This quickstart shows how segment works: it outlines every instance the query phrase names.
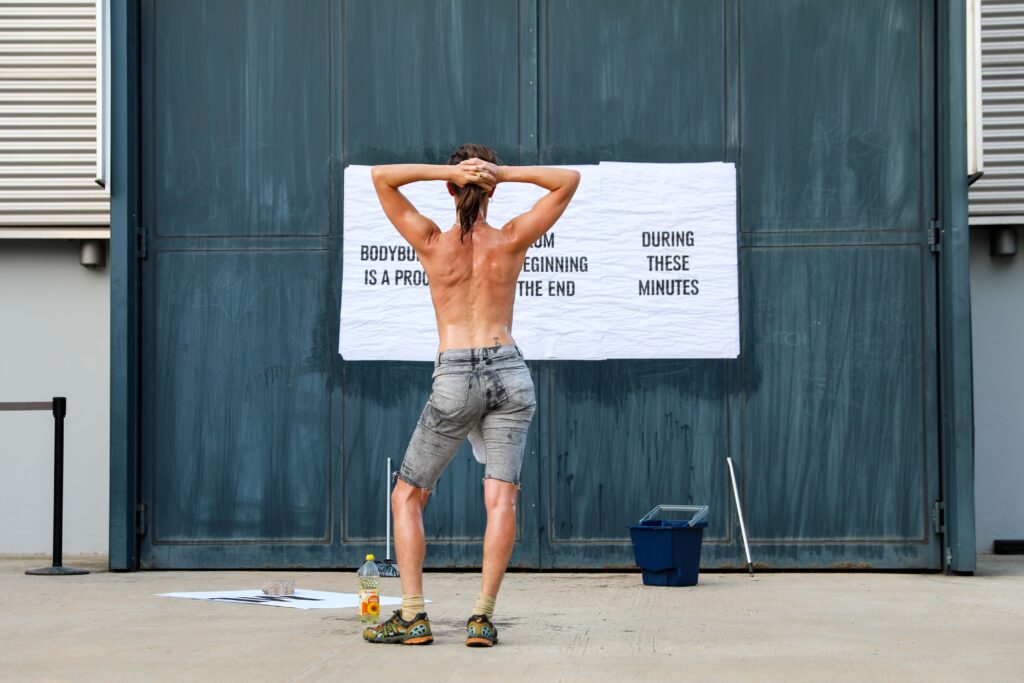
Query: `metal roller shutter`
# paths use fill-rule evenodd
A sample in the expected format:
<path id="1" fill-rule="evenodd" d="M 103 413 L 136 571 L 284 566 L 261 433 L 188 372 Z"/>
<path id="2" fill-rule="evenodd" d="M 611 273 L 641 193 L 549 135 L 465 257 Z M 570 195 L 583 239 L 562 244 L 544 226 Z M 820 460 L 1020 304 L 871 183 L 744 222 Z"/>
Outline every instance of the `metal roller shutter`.
<path id="1" fill-rule="evenodd" d="M 983 0 L 981 5 L 982 107 L 984 176 L 972 186 L 969 195 L 971 225 L 1000 224 L 1024 224 L 1024 2 L 1007 0 Z"/>
<path id="2" fill-rule="evenodd" d="M 0 237 L 109 237 L 109 192 L 96 183 L 97 149 L 97 10 L 95 0 L 63 0 L 59 2 L 0 0 Z"/>

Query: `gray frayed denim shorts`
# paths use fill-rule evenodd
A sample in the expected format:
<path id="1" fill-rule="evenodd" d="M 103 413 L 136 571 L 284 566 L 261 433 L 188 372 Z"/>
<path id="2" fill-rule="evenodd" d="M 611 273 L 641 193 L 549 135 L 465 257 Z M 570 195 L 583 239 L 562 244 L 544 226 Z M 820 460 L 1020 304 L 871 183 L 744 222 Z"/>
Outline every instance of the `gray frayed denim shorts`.
<path id="1" fill-rule="evenodd" d="M 419 418 L 397 476 L 408 483 L 419 488 L 432 489 L 462 443 L 474 428 L 479 428 L 485 448 L 485 478 L 492 478 L 519 484 L 528 428 L 536 409 L 535 391 L 530 372 L 518 347 L 513 344 L 490 347 L 445 350 L 437 355 L 431 394 Z"/>

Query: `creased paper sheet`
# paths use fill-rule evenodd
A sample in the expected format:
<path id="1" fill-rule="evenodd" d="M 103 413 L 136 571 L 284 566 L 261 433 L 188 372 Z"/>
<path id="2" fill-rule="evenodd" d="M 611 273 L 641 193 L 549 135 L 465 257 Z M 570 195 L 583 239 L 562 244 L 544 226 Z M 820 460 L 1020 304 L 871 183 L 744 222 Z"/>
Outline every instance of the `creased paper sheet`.
<path id="1" fill-rule="evenodd" d="M 604 281 L 604 310 L 603 344 L 607 358 L 729 358 L 739 356 L 735 170 L 732 163 L 656 164 L 601 162 L 600 167 L 603 188 L 599 214 L 608 237 L 618 245 L 615 258 L 601 264 Z"/>
<path id="2" fill-rule="evenodd" d="M 355 593 L 340 593 L 300 589 L 296 589 L 293 596 L 268 596 L 258 589 L 246 590 L 194 592 L 179 592 L 159 594 L 157 596 L 242 604 L 252 604 L 303 609 L 333 609 L 359 607 L 359 596 Z M 379 601 L 380 606 L 400 605 L 402 599 L 398 597 L 380 596 Z"/>
<path id="3" fill-rule="evenodd" d="M 569 208 L 550 232 L 529 249 L 518 284 L 513 334 L 528 359 L 691 358 L 736 357 L 739 348 L 736 261 L 735 167 L 731 164 L 643 164 L 603 162 L 599 165 L 569 166 L 581 172 L 581 184 Z M 414 252 L 388 221 L 379 204 L 370 179 L 370 166 L 350 166 L 344 171 L 344 267 L 339 350 L 345 360 L 433 360 L 437 346 L 436 327 L 426 279 Z M 488 222 L 497 227 L 527 210 L 547 191 L 527 183 L 500 184 L 490 205 Z M 455 225 L 454 203 L 441 182 L 420 182 L 401 188 L 413 204 L 445 230 Z"/>

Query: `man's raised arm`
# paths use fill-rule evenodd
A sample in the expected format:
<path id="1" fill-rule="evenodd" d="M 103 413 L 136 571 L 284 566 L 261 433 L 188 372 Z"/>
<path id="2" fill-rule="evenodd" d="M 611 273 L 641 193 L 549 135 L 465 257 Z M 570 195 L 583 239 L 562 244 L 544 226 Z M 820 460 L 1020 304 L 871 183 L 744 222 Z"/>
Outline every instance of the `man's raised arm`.
<path id="1" fill-rule="evenodd" d="M 381 205 L 388 218 L 410 245 L 417 249 L 423 248 L 440 230 L 432 220 L 420 214 L 413 204 L 399 191 L 399 187 L 413 182 L 439 180 L 453 183 L 461 187 L 470 182 L 480 185 L 490 192 L 494 185 L 493 175 L 488 172 L 471 172 L 464 165 L 393 164 L 374 166 L 371 170 L 371 177 Z"/>
<path id="2" fill-rule="evenodd" d="M 518 182 L 535 184 L 550 191 L 538 201 L 533 208 L 508 222 L 503 228 L 513 243 L 518 247 L 525 250 L 551 228 L 565 210 L 577 189 L 580 179 L 580 173 L 574 170 L 536 166 L 498 166 L 496 173 L 498 182 Z"/>
<path id="3" fill-rule="evenodd" d="M 415 207 L 397 188 L 413 182 L 425 180 L 448 180 L 448 173 L 445 167 L 425 164 L 394 164 L 375 166 L 371 169 L 371 177 L 381 205 L 387 217 L 408 243 L 417 249 L 424 247 L 430 239 L 439 229 L 433 221 L 419 213 Z"/>

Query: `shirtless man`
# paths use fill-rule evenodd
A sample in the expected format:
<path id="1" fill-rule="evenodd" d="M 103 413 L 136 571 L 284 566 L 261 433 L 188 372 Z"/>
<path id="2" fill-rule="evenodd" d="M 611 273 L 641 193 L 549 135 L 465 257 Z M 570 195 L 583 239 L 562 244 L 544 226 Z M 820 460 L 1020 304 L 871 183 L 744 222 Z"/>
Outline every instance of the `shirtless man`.
<path id="1" fill-rule="evenodd" d="M 401 164 L 373 167 L 371 176 L 386 216 L 415 250 L 427 273 L 439 337 L 431 395 L 419 419 L 404 458 L 392 493 L 396 552 L 403 594 L 402 605 L 387 621 L 363 632 L 366 640 L 379 643 L 427 644 L 433 641 L 423 599 L 422 568 L 426 547 L 421 513 L 439 477 L 471 430 L 482 434 L 486 459 L 483 487 L 487 518 L 484 540 L 481 591 L 467 624 L 467 646 L 490 646 L 497 643 L 497 632 L 491 621 L 495 600 L 514 545 L 517 496 L 526 435 L 536 404 L 531 375 L 511 334 L 517 280 L 528 248 L 558 221 L 579 184 L 579 173 L 566 169 L 502 166 L 490 148 L 466 144 L 454 152 L 447 165 Z M 455 201 L 458 221 L 445 232 L 420 213 L 397 188 L 415 181 L 444 180 Z M 498 184 L 505 182 L 533 183 L 550 191 L 528 211 L 496 229 L 487 223 L 488 202 Z"/>

